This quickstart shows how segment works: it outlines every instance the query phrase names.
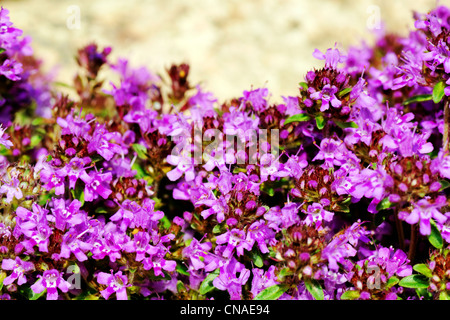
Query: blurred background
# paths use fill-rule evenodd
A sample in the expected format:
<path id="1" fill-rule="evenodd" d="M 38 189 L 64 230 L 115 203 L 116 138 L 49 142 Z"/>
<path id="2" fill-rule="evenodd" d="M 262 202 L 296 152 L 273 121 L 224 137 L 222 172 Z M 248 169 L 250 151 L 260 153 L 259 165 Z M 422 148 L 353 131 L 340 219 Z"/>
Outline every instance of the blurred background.
<path id="1" fill-rule="evenodd" d="M 414 28 L 412 15 L 414 10 L 424 14 L 438 3 L 450 6 L 450 0 L 322 0 L 318 1 L 302 0 L 113 0 L 0 0 L 0 5 L 10 10 L 10 16 L 13 23 L 33 39 L 32 45 L 36 56 L 43 59 L 45 70 L 58 66 L 57 81 L 70 83 L 77 67 L 74 58 L 77 49 L 93 41 L 102 46 L 112 46 L 111 61 L 115 62 L 120 57 L 128 58 L 132 66 L 138 67 L 144 65 L 155 73 L 161 73 L 173 63 L 187 62 L 191 65 L 190 79 L 192 84 L 200 83 L 205 89 L 211 91 L 221 101 L 240 96 L 244 90 L 266 86 L 272 94 L 271 102 L 281 101 L 281 96 L 298 94 L 298 82 L 302 81 L 307 71 L 324 64 L 311 56 L 315 48 L 323 51 L 337 43 L 339 48 L 346 49 L 363 41 L 373 43 L 373 34 L 382 28 L 403 35 Z"/>

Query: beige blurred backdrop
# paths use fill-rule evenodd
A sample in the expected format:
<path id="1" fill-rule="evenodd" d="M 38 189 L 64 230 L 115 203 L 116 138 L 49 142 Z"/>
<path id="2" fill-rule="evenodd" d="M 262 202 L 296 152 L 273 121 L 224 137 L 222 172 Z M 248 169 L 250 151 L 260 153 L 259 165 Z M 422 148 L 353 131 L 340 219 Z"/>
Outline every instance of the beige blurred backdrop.
<path id="1" fill-rule="evenodd" d="M 15 25 L 33 38 L 32 45 L 37 56 L 43 59 L 47 70 L 54 66 L 59 66 L 58 81 L 70 82 L 77 67 L 73 57 L 78 48 L 94 40 L 101 46 L 113 46 L 112 61 L 120 57 L 128 57 L 132 66 L 146 65 L 154 73 L 161 73 L 173 63 L 188 62 L 191 67 L 191 83 L 201 83 L 204 88 L 213 92 L 220 101 L 240 96 L 243 90 L 265 86 L 270 89 L 272 102 L 280 101 L 280 96 L 297 95 L 297 83 L 302 80 L 307 71 L 323 64 L 312 57 L 313 50 L 317 48 L 323 51 L 337 43 L 342 48 L 357 45 L 364 39 L 370 43 L 373 41 L 373 31 L 383 25 L 388 30 L 404 35 L 414 27 L 412 16 L 413 10 L 426 13 L 438 3 L 450 6 L 450 0 L 343 0 L 151 0 L 0 0 L 0 4 L 10 10 L 10 16 Z"/>

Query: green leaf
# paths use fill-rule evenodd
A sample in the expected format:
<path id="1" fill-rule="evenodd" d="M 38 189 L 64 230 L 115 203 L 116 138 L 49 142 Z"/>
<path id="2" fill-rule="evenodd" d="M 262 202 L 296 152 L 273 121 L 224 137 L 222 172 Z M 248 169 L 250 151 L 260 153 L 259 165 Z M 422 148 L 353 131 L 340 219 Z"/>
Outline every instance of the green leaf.
<path id="1" fill-rule="evenodd" d="M 342 300 L 353 300 L 358 299 L 360 295 L 359 291 L 355 290 L 350 290 L 343 293 L 340 298 Z"/>
<path id="2" fill-rule="evenodd" d="M 282 269 L 281 269 L 278 275 L 279 279 L 283 279 L 288 276 L 290 276 L 294 273 L 287 267 Z"/>
<path id="3" fill-rule="evenodd" d="M 289 286 L 281 284 L 277 284 L 269 287 L 261 291 L 254 299 L 255 300 L 276 300 L 285 292 L 286 292 L 289 287 Z"/>
<path id="4" fill-rule="evenodd" d="M 418 272 L 424 275 L 429 278 L 433 277 L 432 276 L 432 272 L 426 264 L 417 264 L 413 266 L 413 269 Z"/>
<path id="5" fill-rule="evenodd" d="M 428 288 L 416 288 L 415 290 L 418 297 L 424 300 L 432 300 L 432 293 L 428 291 Z"/>
<path id="6" fill-rule="evenodd" d="M 171 222 L 169 218 L 165 215 L 160 219 L 162 220 L 160 220 L 164 229 L 169 229 L 171 226 Z"/>
<path id="7" fill-rule="evenodd" d="M 417 95 L 407 99 L 403 102 L 403 105 L 407 105 L 412 103 L 428 101 L 432 100 L 433 98 L 431 94 L 423 94 L 421 95 Z"/>
<path id="8" fill-rule="evenodd" d="M 2 48 L 0 48 L 0 54 L 6 51 L 6 49 Z"/>
<path id="9" fill-rule="evenodd" d="M 308 86 L 307 82 L 300 82 L 299 85 L 301 87 L 305 90 L 308 90 Z"/>
<path id="10" fill-rule="evenodd" d="M 43 124 L 45 123 L 45 119 L 41 117 L 36 117 L 38 118 L 33 119 L 31 124 L 34 126 L 38 126 Z"/>
<path id="11" fill-rule="evenodd" d="M 418 275 L 414 274 L 416 275 L 411 275 L 404 278 L 400 280 L 399 285 L 403 287 L 410 288 L 428 288 L 429 284 L 428 278 L 424 278 L 422 275 Z"/>
<path id="12" fill-rule="evenodd" d="M 450 295 L 446 292 L 448 291 L 442 291 L 439 296 L 439 300 L 450 300 Z"/>
<path id="13" fill-rule="evenodd" d="M 43 139 L 43 136 L 39 135 L 33 135 L 30 140 L 30 147 L 33 148 L 37 146 Z"/>
<path id="14" fill-rule="evenodd" d="M 187 290 L 183 282 L 184 281 L 178 280 L 177 283 L 177 290 L 178 292 L 182 291 L 186 291 Z"/>
<path id="15" fill-rule="evenodd" d="M 180 263 L 177 263 L 176 270 L 178 273 L 186 276 L 190 276 L 190 273 L 187 271 L 187 267 L 184 265 Z"/>
<path id="16" fill-rule="evenodd" d="M 264 263 L 264 261 L 262 257 L 258 251 L 257 250 L 253 250 L 251 253 L 252 260 L 256 267 L 260 268 L 263 267 Z"/>
<path id="17" fill-rule="evenodd" d="M 3 286 L 3 282 L 4 280 L 7 276 L 8 275 L 4 272 L 0 272 L 0 290 L 1 290 Z"/>
<path id="18" fill-rule="evenodd" d="M 216 224 L 213 229 L 213 231 L 212 229 L 213 234 L 217 234 L 222 233 L 222 226 L 220 224 Z"/>
<path id="19" fill-rule="evenodd" d="M 450 188 L 450 182 L 446 180 L 440 180 L 439 182 L 441 185 L 441 189 L 440 187 L 439 191 L 442 191 L 448 188 L 449 186 Z"/>
<path id="20" fill-rule="evenodd" d="M 338 93 L 338 97 L 342 97 L 347 94 L 351 92 L 353 88 L 354 87 L 348 87 L 350 88 L 346 88 L 342 90 Z"/>
<path id="21" fill-rule="evenodd" d="M 203 295 L 215 289 L 214 285 L 213 284 L 213 280 L 218 276 L 220 272 L 219 268 L 218 268 L 207 276 L 203 281 L 200 286 L 199 291 L 199 293 Z"/>
<path id="22" fill-rule="evenodd" d="M 133 150 L 137 153 L 138 157 L 142 159 L 147 159 L 147 148 L 144 146 L 138 143 L 134 143 L 136 144 L 132 144 L 132 146 Z"/>
<path id="23" fill-rule="evenodd" d="M 358 128 L 358 125 L 354 122 L 353 121 L 347 122 L 343 122 L 335 120 L 334 119 L 334 123 L 339 127 L 343 129 L 348 128 Z"/>
<path id="24" fill-rule="evenodd" d="M 302 122 L 310 120 L 311 118 L 308 114 L 302 113 L 301 113 L 289 117 L 285 120 L 284 125 L 294 122 Z"/>
<path id="25" fill-rule="evenodd" d="M 29 300 L 36 300 L 43 296 L 47 291 L 47 289 L 44 289 L 42 292 L 38 293 L 34 293 L 30 288 L 29 291 Z"/>
<path id="26" fill-rule="evenodd" d="M 83 206 L 85 201 L 84 200 L 84 187 L 83 187 L 79 184 L 77 184 L 75 188 L 76 189 L 71 189 L 71 192 L 73 197 L 81 202 L 81 206 Z"/>
<path id="27" fill-rule="evenodd" d="M 395 203 L 391 203 L 388 198 L 385 198 L 379 202 L 376 208 L 377 211 L 385 210 L 393 207 L 397 204 Z"/>
<path id="28" fill-rule="evenodd" d="M 399 279 L 397 277 L 393 276 L 392 276 L 387 282 L 385 286 L 386 288 L 387 289 L 388 289 L 397 284 L 398 282 L 399 284 Z"/>
<path id="29" fill-rule="evenodd" d="M 315 117 L 316 123 L 317 128 L 320 130 L 322 130 L 324 127 L 326 123 L 326 121 L 323 116 L 319 114 Z"/>
<path id="30" fill-rule="evenodd" d="M 434 103 L 439 103 L 442 99 L 444 97 L 444 93 L 445 85 L 443 81 L 441 81 L 436 84 L 433 89 L 432 98 Z"/>
<path id="31" fill-rule="evenodd" d="M 306 288 L 316 300 L 324 300 L 324 293 L 322 288 L 319 283 L 315 280 L 311 279 L 306 279 L 304 282 Z"/>
<path id="32" fill-rule="evenodd" d="M 435 248 L 440 249 L 443 247 L 443 239 L 440 232 L 437 227 L 436 224 L 433 219 L 430 219 L 431 228 L 431 232 L 429 236 L 428 234 L 428 239 L 429 241 Z"/>

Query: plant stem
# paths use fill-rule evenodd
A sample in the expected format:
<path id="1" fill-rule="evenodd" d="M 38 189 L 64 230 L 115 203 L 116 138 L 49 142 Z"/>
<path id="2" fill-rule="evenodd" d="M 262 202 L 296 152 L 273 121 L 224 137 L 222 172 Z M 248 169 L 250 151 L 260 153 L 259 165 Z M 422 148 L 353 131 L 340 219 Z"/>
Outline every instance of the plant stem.
<path id="1" fill-rule="evenodd" d="M 449 150 L 449 143 L 450 123 L 450 117 L 449 102 L 449 98 L 448 100 L 445 96 L 444 113 L 444 123 L 443 142 L 443 149 L 445 155 Z"/>
<path id="2" fill-rule="evenodd" d="M 408 259 L 410 260 L 411 264 L 415 256 L 416 247 L 417 245 L 417 229 L 416 225 L 411 225 L 410 244 L 409 243 Z"/>

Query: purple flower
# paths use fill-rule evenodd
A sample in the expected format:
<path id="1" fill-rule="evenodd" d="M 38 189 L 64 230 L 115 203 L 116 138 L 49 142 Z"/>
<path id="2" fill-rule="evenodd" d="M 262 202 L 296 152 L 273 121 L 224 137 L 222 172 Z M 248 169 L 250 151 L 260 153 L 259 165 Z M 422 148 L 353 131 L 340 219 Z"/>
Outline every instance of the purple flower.
<path id="1" fill-rule="evenodd" d="M 6 59 L 0 67 L 0 74 L 13 81 L 17 81 L 21 79 L 21 74 L 23 70 L 22 64 L 14 60 L 8 59 Z"/>
<path id="2" fill-rule="evenodd" d="M 49 237 L 52 233 L 51 229 L 48 225 L 47 215 L 48 211 L 37 204 L 33 202 L 32 207 L 33 211 L 32 212 L 22 207 L 18 207 L 16 211 L 16 225 L 14 231 L 14 235 L 17 239 L 23 233 L 27 238 L 20 243 L 30 252 L 34 252 L 33 248 L 36 244 L 41 252 L 48 252 Z"/>
<path id="3" fill-rule="evenodd" d="M 82 120 L 81 115 L 74 116 L 74 109 L 72 109 L 70 114 L 67 115 L 66 118 L 57 118 L 57 123 L 62 129 L 61 135 L 72 135 L 77 138 L 81 137 L 86 140 L 90 139 L 89 133 L 91 129 L 90 122 L 96 118 L 91 114 L 87 114 L 84 120 L 83 118 Z M 75 140 L 75 142 L 79 140 Z"/>
<path id="4" fill-rule="evenodd" d="M 86 214 L 81 213 L 80 210 L 82 204 L 79 200 L 75 199 L 66 207 L 66 201 L 63 199 L 54 199 L 54 205 L 52 211 L 55 217 L 55 227 L 63 231 L 65 230 L 68 224 L 72 226 L 80 223 L 84 221 Z"/>
<path id="5" fill-rule="evenodd" d="M 118 229 L 114 223 L 110 222 L 103 229 L 103 235 L 94 241 L 91 251 L 94 259 L 102 259 L 107 256 L 108 256 L 111 262 L 113 262 L 121 258 L 122 254 L 121 252 L 124 244 L 129 242 L 129 237 L 124 233 Z"/>
<path id="6" fill-rule="evenodd" d="M 97 124 L 93 134 L 88 145 L 88 152 L 91 153 L 96 152 L 103 157 L 107 161 L 111 160 L 115 153 L 121 153 L 122 150 L 120 146 L 109 141 L 113 140 L 117 142 L 121 140 L 121 135 L 117 132 L 108 132 L 106 129 L 104 124 Z"/>
<path id="7" fill-rule="evenodd" d="M 325 210 L 321 204 L 317 203 L 313 203 L 309 205 L 308 206 L 306 212 L 307 216 L 304 221 L 307 225 L 311 225 L 315 223 L 318 223 L 318 225 L 322 225 L 322 221 L 326 221 L 329 222 L 333 220 L 334 213 L 329 211 Z"/>
<path id="8" fill-rule="evenodd" d="M 114 275 L 112 270 L 110 274 L 103 272 L 99 272 L 97 275 L 97 282 L 108 287 L 100 292 L 102 296 L 107 300 L 111 295 L 115 293 L 117 300 L 128 300 L 127 292 L 126 288 L 131 286 L 131 284 L 128 284 L 128 279 L 126 275 L 123 275 L 122 271 L 119 271 L 116 273 Z"/>
<path id="9" fill-rule="evenodd" d="M 316 59 L 323 60 L 325 60 L 325 67 L 329 67 L 335 69 L 336 69 L 339 63 L 341 63 L 345 62 L 346 58 L 346 56 L 341 54 L 339 50 L 339 48 L 338 50 L 335 43 L 335 48 L 328 48 L 326 52 L 324 53 L 317 49 L 314 50 L 313 55 Z"/>
<path id="10" fill-rule="evenodd" d="M 281 210 L 279 207 L 271 207 L 268 212 L 264 214 L 264 218 L 269 222 L 268 226 L 275 230 L 277 232 L 283 229 L 286 229 L 291 226 L 297 224 L 301 222 L 298 212 L 299 208 L 299 204 L 294 202 L 287 203 Z"/>
<path id="11" fill-rule="evenodd" d="M 168 250 L 161 242 L 154 247 L 149 250 L 150 256 L 144 259 L 143 262 L 144 269 L 147 270 L 153 269 L 155 276 L 163 275 L 162 269 L 166 271 L 171 272 L 175 271 L 176 265 L 176 261 L 163 259 L 165 256 Z"/>
<path id="12" fill-rule="evenodd" d="M 92 201 L 96 199 L 100 196 L 104 199 L 107 199 L 112 192 L 109 187 L 109 183 L 112 179 L 112 175 L 110 172 L 104 173 L 92 172 L 88 175 L 84 170 L 80 176 L 81 180 L 85 183 L 84 196 L 84 201 Z"/>
<path id="13" fill-rule="evenodd" d="M 17 178 L 13 177 L 10 182 L 5 182 L 0 188 L 0 194 L 5 193 L 6 193 L 6 202 L 10 204 L 13 200 L 15 198 L 19 200 L 23 198 L 23 194 L 20 188 L 19 187 L 20 182 Z"/>
<path id="14" fill-rule="evenodd" d="M 237 255 L 239 256 L 243 255 L 244 249 L 251 250 L 250 243 L 247 241 L 245 232 L 241 230 L 235 228 L 226 232 L 216 237 L 216 244 L 225 244 L 226 242 L 226 247 L 222 254 L 224 258 L 228 258 L 232 256 L 234 250 L 236 249 Z"/>
<path id="15" fill-rule="evenodd" d="M 350 194 L 357 199 L 361 199 L 362 197 L 371 198 L 373 199 L 369 207 L 369 212 L 376 212 L 375 208 L 378 203 L 385 197 L 389 189 L 393 187 L 394 181 L 392 177 L 388 175 L 385 169 L 380 166 L 378 166 L 376 170 L 368 169 L 363 169 L 359 174 L 355 174 L 348 176 L 347 181 L 351 185 L 348 189 L 349 194 Z"/>
<path id="16" fill-rule="evenodd" d="M 16 279 L 19 286 L 27 282 L 26 278 L 25 273 L 35 270 L 34 264 L 28 261 L 24 261 L 18 257 L 16 257 L 15 260 L 11 259 L 3 259 L 1 266 L 2 270 L 12 270 L 12 273 L 3 280 L 3 285 L 11 285 Z"/>
<path id="17" fill-rule="evenodd" d="M 152 247 L 150 244 L 150 236 L 148 232 L 144 232 L 140 231 L 134 235 L 133 240 L 129 241 L 123 245 L 123 249 L 127 252 L 135 252 L 136 256 L 135 260 L 137 261 L 141 261 L 146 257 L 146 253 L 151 253 L 152 251 Z"/>
<path id="18" fill-rule="evenodd" d="M 256 112 L 260 112 L 264 111 L 267 106 L 267 101 L 265 98 L 268 94 L 268 89 L 266 88 L 259 88 L 254 90 L 248 91 L 244 91 L 243 94 L 242 102 L 244 105 L 247 101 L 251 103 L 253 108 Z"/>
<path id="19" fill-rule="evenodd" d="M 267 222 L 262 219 L 257 221 L 250 225 L 249 229 L 248 227 L 246 242 L 247 243 L 250 251 L 256 241 L 261 252 L 262 253 L 268 253 L 269 251 L 266 242 L 271 242 L 275 241 L 275 233 L 272 229 L 268 227 Z"/>
<path id="20" fill-rule="evenodd" d="M 262 270 L 264 269 L 254 268 L 252 270 L 253 276 L 252 280 L 251 291 L 250 291 L 253 295 L 253 297 L 255 297 L 263 290 L 271 286 L 278 284 L 277 277 L 275 274 L 276 267 L 272 264 L 267 271 Z"/>
<path id="21" fill-rule="evenodd" d="M 0 124 L 0 145 L 3 145 L 5 148 L 10 149 L 13 145 L 13 143 L 9 140 L 8 139 L 10 138 L 8 134 L 5 133 L 6 129 L 7 128 L 2 128 L 2 124 Z"/>
<path id="22" fill-rule="evenodd" d="M 88 258 L 85 252 L 89 251 L 92 247 L 92 245 L 83 241 L 79 238 L 80 234 L 77 230 L 73 228 L 64 234 L 63 239 L 61 246 L 61 251 L 58 257 L 69 259 L 72 252 L 78 261 L 82 262 L 87 260 Z"/>
<path id="23" fill-rule="evenodd" d="M 59 169 L 59 173 L 63 176 L 67 176 L 69 179 L 69 187 L 70 189 L 74 189 L 77 181 L 80 177 L 85 171 L 88 167 L 86 166 L 91 163 L 91 159 L 88 157 L 81 158 L 75 157 L 74 156 L 63 168 Z"/>
<path id="24" fill-rule="evenodd" d="M 65 177 L 62 172 L 58 170 L 54 170 L 54 169 L 50 167 L 51 168 L 43 168 L 40 172 L 40 178 L 43 183 L 42 185 L 45 189 L 49 191 L 53 189 L 54 187 L 55 191 L 55 195 L 63 195 L 65 191 Z"/>
<path id="25" fill-rule="evenodd" d="M 226 214 L 228 214 L 229 210 L 230 210 L 227 203 L 227 198 L 224 196 L 220 196 L 219 199 L 208 199 L 200 200 L 195 203 L 195 205 L 199 205 L 203 204 L 210 207 L 209 209 L 206 209 L 201 212 L 202 217 L 205 219 L 214 214 L 216 215 L 217 222 L 220 223 L 224 221 L 225 219 Z"/>
<path id="26" fill-rule="evenodd" d="M 358 221 L 351 226 L 342 234 L 335 236 L 322 251 L 322 258 L 328 260 L 328 265 L 330 270 L 334 271 L 338 271 L 339 267 L 338 263 L 345 264 L 345 258 L 356 256 L 358 250 L 354 248 L 357 246 L 359 240 L 364 242 L 368 242 L 367 236 L 368 232 L 362 227 L 360 222 Z"/>
<path id="27" fill-rule="evenodd" d="M 334 95 L 338 92 L 338 88 L 334 85 L 326 84 L 322 89 L 321 91 L 316 91 L 312 88 L 311 87 L 310 98 L 313 100 L 321 100 L 322 103 L 320 109 L 321 112 L 325 111 L 329 109 L 330 104 L 335 108 L 341 107 L 342 102 Z"/>
<path id="28" fill-rule="evenodd" d="M 209 253 L 213 245 L 209 242 L 201 243 L 197 240 L 193 238 L 188 246 L 185 247 L 182 252 L 183 257 L 189 258 L 191 265 L 193 270 L 197 270 L 204 269 L 208 271 L 212 271 L 208 267 L 209 262 L 213 259 L 217 259 Z"/>
<path id="29" fill-rule="evenodd" d="M 426 197 L 420 200 L 414 204 L 413 210 L 409 214 L 404 211 L 399 212 L 399 218 L 405 221 L 410 224 L 414 224 L 419 223 L 420 229 L 420 233 L 423 235 L 430 235 L 431 232 L 430 219 L 434 219 L 441 224 L 445 223 L 448 218 L 439 211 L 442 207 L 446 206 L 446 196 L 438 196 L 434 202 L 430 202 L 430 198 Z"/>
<path id="30" fill-rule="evenodd" d="M 44 271 L 43 275 L 38 275 L 38 280 L 30 287 L 34 293 L 38 294 L 47 289 L 47 300 L 58 300 L 58 289 L 62 291 L 62 292 L 66 292 L 70 289 L 70 285 L 67 281 L 63 279 L 61 274 L 55 269 L 53 269 Z"/>
<path id="31" fill-rule="evenodd" d="M 336 166 L 340 166 L 350 161 L 354 163 L 358 163 L 359 159 L 350 151 L 346 147 L 343 141 L 337 141 L 331 138 L 326 138 L 321 141 L 320 146 L 320 150 L 318 154 L 314 157 L 313 161 L 320 160 L 325 160 L 325 166 L 330 167 Z"/>
<path id="32" fill-rule="evenodd" d="M 150 132 L 153 128 L 153 126 L 152 125 L 158 114 L 155 110 L 143 109 L 145 110 L 133 110 L 124 116 L 124 121 L 128 123 L 136 123 L 138 124 L 140 128 L 142 133 L 146 133 Z"/>
<path id="33" fill-rule="evenodd" d="M 383 267 L 387 272 L 389 277 L 396 275 L 400 277 L 404 277 L 408 276 L 412 274 L 412 269 L 411 265 L 408 265 L 409 261 L 407 257 L 406 253 L 399 249 L 395 250 L 391 247 L 390 248 L 380 247 L 374 255 L 375 261 L 377 265 Z"/>
<path id="34" fill-rule="evenodd" d="M 432 160 L 431 165 L 431 169 L 433 173 L 439 173 L 440 176 L 444 178 L 449 178 L 450 180 L 450 156 L 447 154 L 441 149 L 438 154 L 436 158 Z"/>
<path id="35" fill-rule="evenodd" d="M 213 280 L 213 285 L 220 290 L 226 290 L 229 292 L 231 300 L 240 300 L 242 295 L 242 286 L 245 285 L 250 276 L 250 270 L 246 269 L 244 265 L 240 263 L 233 257 L 220 267 L 220 272 L 218 276 Z M 239 273 L 239 276 L 236 274 Z"/>

